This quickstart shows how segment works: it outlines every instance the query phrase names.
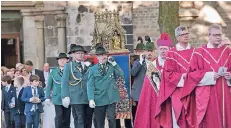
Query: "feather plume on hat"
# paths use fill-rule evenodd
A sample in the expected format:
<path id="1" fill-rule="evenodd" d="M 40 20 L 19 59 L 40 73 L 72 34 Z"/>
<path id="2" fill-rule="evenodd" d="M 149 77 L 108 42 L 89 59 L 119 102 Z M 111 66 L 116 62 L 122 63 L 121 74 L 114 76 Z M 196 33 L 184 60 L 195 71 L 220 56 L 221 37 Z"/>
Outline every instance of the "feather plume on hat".
<path id="1" fill-rule="evenodd" d="M 160 46 L 169 46 L 169 47 L 172 45 L 172 41 L 168 33 L 163 33 L 159 36 L 161 37 L 157 40 L 157 45 Z"/>

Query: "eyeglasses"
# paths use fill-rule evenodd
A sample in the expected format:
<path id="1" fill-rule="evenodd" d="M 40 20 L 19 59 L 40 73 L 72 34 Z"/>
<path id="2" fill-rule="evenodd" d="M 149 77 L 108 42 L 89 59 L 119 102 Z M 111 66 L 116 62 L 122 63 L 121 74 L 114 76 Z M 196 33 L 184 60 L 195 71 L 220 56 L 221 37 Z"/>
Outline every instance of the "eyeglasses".
<path id="1" fill-rule="evenodd" d="M 221 37 L 223 35 L 221 34 L 208 34 L 213 36 L 216 37 Z"/>
<path id="2" fill-rule="evenodd" d="M 184 33 L 182 34 L 178 35 L 180 36 L 185 36 L 191 34 L 189 33 Z"/>

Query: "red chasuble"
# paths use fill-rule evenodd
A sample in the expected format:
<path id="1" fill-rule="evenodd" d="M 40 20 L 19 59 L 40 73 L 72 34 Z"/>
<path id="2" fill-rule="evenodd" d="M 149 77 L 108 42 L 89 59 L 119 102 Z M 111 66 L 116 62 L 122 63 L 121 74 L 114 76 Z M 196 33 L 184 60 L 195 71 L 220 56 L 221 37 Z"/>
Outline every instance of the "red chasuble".
<path id="1" fill-rule="evenodd" d="M 158 62 L 158 61 L 157 57 L 153 62 L 148 64 L 148 67 L 146 75 L 144 79 L 144 81 L 142 89 L 139 100 L 139 103 L 137 109 L 134 123 L 134 127 L 137 128 L 160 128 L 160 127 L 159 123 L 154 119 L 155 115 L 156 105 L 158 93 L 158 89 L 157 89 L 159 85 L 155 85 L 152 80 L 151 73 L 153 72 L 157 72 L 160 74 L 161 74 L 160 72 L 162 68 Z"/>
<path id="2" fill-rule="evenodd" d="M 172 111 L 173 109 L 174 111 L 175 118 L 177 123 L 180 128 L 187 128 L 185 117 L 184 115 L 185 115 L 182 102 L 180 100 L 182 92 L 183 87 L 176 87 L 183 84 L 184 82 L 182 75 L 184 73 L 186 73 L 189 65 L 190 59 L 191 59 L 194 48 L 189 49 L 187 50 L 177 51 L 176 47 L 175 47 L 168 51 L 168 56 L 166 59 L 162 75 L 160 89 L 160 93 L 158 99 L 156 110 L 155 119 L 159 122 L 162 127 L 167 128 L 172 128 L 173 126 Z"/>
<path id="3" fill-rule="evenodd" d="M 183 95 L 182 101 L 187 112 L 186 116 L 188 124 L 193 127 L 198 128 L 196 127 L 203 128 L 231 128 L 231 85 L 229 87 L 227 83 L 231 84 L 231 82 L 227 80 L 223 77 L 218 78 L 215 82 L 212 75 L 207 76 L 208 80 L 204 81 L 206 74 L 210 72 L 210 73 L 217 72 L 220 67 L 226 67 L 228 72 L 231 72 L 231 49 L 224 46 L 220 48 L 207 48 L 207 45 L 202 47 L 195 50 L 192 60 L 190 63 L 188 76 L 185 81 L 185 85 L 183 89 L 182 97 Z M 210 81 L 214 81 L 213 84 L 209 83 Z"/>

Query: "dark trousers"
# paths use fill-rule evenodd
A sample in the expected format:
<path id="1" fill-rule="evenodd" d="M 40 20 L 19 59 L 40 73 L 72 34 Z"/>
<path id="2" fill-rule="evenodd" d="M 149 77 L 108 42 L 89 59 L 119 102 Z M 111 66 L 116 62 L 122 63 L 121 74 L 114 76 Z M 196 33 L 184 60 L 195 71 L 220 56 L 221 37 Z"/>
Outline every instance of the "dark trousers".
<path id="1" fill-rule="evenodd" d="M 114 103 L 112 104 L 111 104 L 103 106 L 96 106 L 94 110 L 95 118 L 96 128 L 104 128 L 105 122 L 105 117 L 107 113 L 108 124 L 109 122 L 109 128 L 116 128 L 115 110 L 115 103 Z"/>
<path id="2" fill-rule="evenodd" d="M 32 124 L 33 126 L 33 128 L 38 128 L 39 127 L 40 113 L 37 109 L 35 112 L 26 113 L 26 122 L 27 128 L 32 128 Z"/>
<path id="3" fill-rule="evenodd" d="M 131 119 L 126 119 L 124 120 L 125 122 L 125 127 L 128 128 L 132 128 L 132 126 Z M 117 119 L 116 122 L 116 128 L 121 128 L 120 121 L 120 119 Z"/>
<path id="4" fill-rule="evenodd" d="M 26 117 L 23 112 L 22 114 L 18 114 L 14 115 L 15 128 L 25 128 L 25 125 L 26 121 L 25 123 L 26 119 L 25 121 Z"/>
<path id="5" fill-rule="evenodd" d="M 86 104 L 73 104 L 72 107 L 72 112 L 74 120 L 74 124 L 75 128 L 91 128 L 92 124 L 92 119 L 93 109 L 88 106 L 90 105 Z"/>
<path id="6" fill-rule="evenodd" d="M 55 128 L 70 128 L 70 118 L 71 110 L 71 106 L 70 106 L 67 108 L 66 108 L 62 105 L 55 105 L 55 114 L 56 112 L 55 119 Z"/>
<path id="7" fill-rule="evenodd" d="M 138 102 L 137 101 L 133 101 L 137 103 L 136 104 L 134 107 L 132 104 L 132 116 L 133 118 L 132 117 L 133 121 L 133 125 L 134 123 L 135 117 L 138 104 Z"/>
<path id="8" fill-rule="evenodd" d="M 11 112 L 9 111 L 4 111 L 4 115 L 6 128 L 12 128 L 13 126 L 13 116 Z"/>

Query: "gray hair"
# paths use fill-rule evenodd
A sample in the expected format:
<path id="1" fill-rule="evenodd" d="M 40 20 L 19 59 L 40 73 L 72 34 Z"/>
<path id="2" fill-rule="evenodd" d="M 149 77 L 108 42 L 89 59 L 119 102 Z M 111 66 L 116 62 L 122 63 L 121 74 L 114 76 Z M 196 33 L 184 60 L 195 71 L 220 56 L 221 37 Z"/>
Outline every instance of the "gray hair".
<path id="1" fill-rule="evenodd" d="M 222 31 L 222 29 L 221 25 L 217 24 L 212 24 L 209 28 L 208 30 L 210 35 L 211 29 L 218 29 Z"/>
<path id="2" fill-rule="evenodd" d="M 183 26 L 178 26 L 175 30 L 175 37 L 178 37 L 182 31 L 187 30 L 188 30 L 187 27 Z"/>

